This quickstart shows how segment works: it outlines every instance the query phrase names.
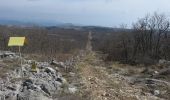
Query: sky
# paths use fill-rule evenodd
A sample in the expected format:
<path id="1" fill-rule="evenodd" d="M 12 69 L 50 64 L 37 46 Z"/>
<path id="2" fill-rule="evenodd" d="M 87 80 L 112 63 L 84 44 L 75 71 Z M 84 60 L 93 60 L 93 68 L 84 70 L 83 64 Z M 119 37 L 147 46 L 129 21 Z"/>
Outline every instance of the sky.
<path id="1" fill-rule="evenodd" d="M 161 13 L 165 13 L 169 18 L 170 14 L 170 0 L 0 0 L 0 19 L 16 20 L 29 22 L 30 21 L 37 21 L 56 22 L 71 23 L 81 25 L 93 25 L 102 26 L 113 27 L 118 26 L 122 24 L 126 24 L 129 26 L 139 18 L 144 17 L 146 14 L 151 13 L 151 14 L 155 12 Z"/>

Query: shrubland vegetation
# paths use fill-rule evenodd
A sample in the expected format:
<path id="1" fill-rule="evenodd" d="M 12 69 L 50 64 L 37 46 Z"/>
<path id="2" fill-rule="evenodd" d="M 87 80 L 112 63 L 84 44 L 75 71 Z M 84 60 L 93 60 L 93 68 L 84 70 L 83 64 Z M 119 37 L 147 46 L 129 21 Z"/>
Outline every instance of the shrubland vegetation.
<path id="1" fill-rule="evenodd" d="M 73 29 L 67 29 L 52 27 L 45 27 L 47 28 L 41 27 L 18 27 L 14 26 L 10 27 L 6 26 L 0 26 L 0 49 L 3 50 L 7 50 L 18 51 L 18 48 L 16 47 L 7 47 L 9 37 L 16 36 L 26 36 L 27 42 L 25 46 L 23 47 L 22 48 L 22 52 L 32 54 L 38 54 L 53 58 L 57 57 L 57 55 L 62 54 L 73 54 L 77 52 L 79 50 L 84 49 L 84 48 L 86 44 L 87 36 L 87 32 L 75 30 Z"/>
<path id="2" fill-rule="evenodd" d="M 124 24 L 119 28 L 92 27 L 92 26 L 85 27 L 71 28 L 47 27 L 28 27 L 6 26 L 0 26 L 0 50 L 10 50 L 15 51 L 19 48 L 11 47 L 7 47 L 8 40 L 10 36 L 26 36 L 28 44 L 21 49 L 25 53 L 31 53 L 44 55 L 50 57 L 55 57 L 59 54 L 71 54 L 75 53 L 80 50 L 82 50 L 86 48 L 87 39 L 89 31 L 91 31 L 93 37 L 92 41 L 93 51 L 100 51 L 105 54 L 107 54 L 106 61 L 118 61 L 123 63 L 136 64 L 154 64 L 157 60 L 161 59 L 165 59 L 170 60 L 170 33 L 169 31 L 170 23 L 166 16 L 163 14 L 154 13 L 153 15 L 148 15 L 143 18 L 139 19 L 136 23 L 133 23 L 132 29 L 127 29 Z"/>
<path id="3" fill-rule="evenodd" d="M 136 64 L 140 63 L 145 64 L 154 64 L 157 60 L 161 59 L 165 59 L 169 60 L 170 58 L 170 52 L 169 54 L 170 46 L 170 33 L 169 31 L 170 23 L 166 16 L 163 14 L 154 13 L 153 15 L 148 15 L 143 18 L 139 19 L 136 23 L 133 24 L 133 28 L 128 30 L 123 27 L 120 31 L 116 32 L 108 33 L 104 33 L 100 34 L 96 33 L 94 35 L 94 41 L 93 45 L 94 49 L 99 50 L 107 54 L 108 54 L 108 56 L 106 60 L 113 60 L 120 61 L 125 63 Z"/>

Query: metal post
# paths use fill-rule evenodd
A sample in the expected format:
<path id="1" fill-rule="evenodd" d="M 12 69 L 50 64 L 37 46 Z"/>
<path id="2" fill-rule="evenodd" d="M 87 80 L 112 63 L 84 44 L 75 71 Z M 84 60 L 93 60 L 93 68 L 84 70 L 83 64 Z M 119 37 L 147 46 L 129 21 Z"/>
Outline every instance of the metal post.
<path id="1" fill-rule="evenodd" d="M 19 50 L 20 62 L 21 66 L 22 66 L 22 62 L 21 51 L 21 47 L 19 45 Z"/>
<path id="2" fill-rule="evenodd" d="M 21 77 L 23 77 L 23 73 L 22 62 L 21 51 L 21 47 L 19 45 L 19 54 L 20 58 L 19 56 L 20 60 L 21 72 Z"/>

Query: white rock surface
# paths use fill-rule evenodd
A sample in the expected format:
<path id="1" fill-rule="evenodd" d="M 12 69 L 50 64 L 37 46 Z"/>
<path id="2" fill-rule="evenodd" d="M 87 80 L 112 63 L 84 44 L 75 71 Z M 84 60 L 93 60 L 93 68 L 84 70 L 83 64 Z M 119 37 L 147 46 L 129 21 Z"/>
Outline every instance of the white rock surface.
<path id="1" fill-rule="evenodd" d="M 3 98 L 6 98 L 6 100 L 47 100 L 52 100 L 52 95 L 56 93 L 58 92 L 56 91 L 61 91 L 63 87 L 61 86 L 66 85 L 67 85 L 67 81 L 66 80 L 58 70 L 58 68 L 56 72 L 56 69 L 52 67 L 51 66 L 48 62 L 36 62 L 37 66 L 37 67 L 39 70 L 39 72 L 31 72 L 31 66 L 32 60 L 25 60 L 24 58 L 24 62 L 27 64 L 23 64 L 22 67 L 23 72 L 21 72 L 21 68 L 17 68 L 14 70 L 8 73 L 7 74 L 6 79 L 0 79 L 0 100 Z M 8 58 L 8 60 L 9 58 L 12 62 L 14 58 L 17 57 L 14 53 L 8 53 L 6 54 L 13 55 Z M 69 91 L 73 93 L 76 91 L 76 88 L 71 87 L 70 89 L 69 87 Z M 61 66 L 64 66 L 64 63 L 61 62 L 57 63 Z M 0 55 L 2 54 L 1 52 Z M 3 58 L 2 59 L 3 61 Z"/>

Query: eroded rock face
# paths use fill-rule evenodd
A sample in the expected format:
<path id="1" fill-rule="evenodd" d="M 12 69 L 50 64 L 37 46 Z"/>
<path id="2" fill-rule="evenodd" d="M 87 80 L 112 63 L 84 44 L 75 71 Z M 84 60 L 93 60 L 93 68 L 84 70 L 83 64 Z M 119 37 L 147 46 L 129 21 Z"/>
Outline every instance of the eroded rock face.
<path id="1" fill-rule="evenodd" d="M 60 91 L 62 91 L 63 87 L 63 86 L 67 84 L 67 82 L 66 80 L 58 70 L 56 72 L 56 68 L 52 67 L 51 66 L 48 62 L 36 62 L 38 71 L 36 72 L 32 72 L 31 69 L 31 60 L 28 60 L 28 61 L 24 59 L 25 62 L 29 62 L 27 63 L 22 65 L 22 72 L 20 67 L 8 73 L 7 74 L 6 78 L 2 79 L 0 79 L 0 100 L 52 100 L 52 95 Z M 75 92 L 75 89 L 71 89 L 73 88 L 69 89 L 73 92 Z M 59 65 L 64 66 L 64 65 L 65 64 L 59 63 Z M 15 57 L 15 54 L 11 55 Z M 10 59 L 13 60 L 13 58 Z"/>

